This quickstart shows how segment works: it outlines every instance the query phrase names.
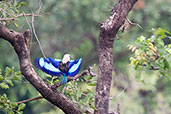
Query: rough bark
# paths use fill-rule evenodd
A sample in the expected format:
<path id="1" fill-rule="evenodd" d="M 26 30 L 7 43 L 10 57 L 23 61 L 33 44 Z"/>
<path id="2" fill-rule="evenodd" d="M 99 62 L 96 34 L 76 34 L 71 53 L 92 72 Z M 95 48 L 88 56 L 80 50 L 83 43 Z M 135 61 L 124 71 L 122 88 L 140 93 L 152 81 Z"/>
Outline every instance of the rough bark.
<path id="1" fill-rule="evenodd" d="M 134 4 L 135 4 L 137 0 L 119 0 L 119 2 L 115 5 L 111 11 L 111 13 L 107 20 L 103 23 L 100 24 L 99 44 L 99 64 L 98 77 L 96 89 L 95 103 L 96 109 L 94 113 L 97 114 L 108 114 L 109 112 L 109 99 L 111 83 L 112 78 L 113 60 L 113 50 L 114 38 L 119 29 L 122 25 L 124 23 L 125 19 L 129 12 L 132 8 Z"/>
<path id="2" fill-rule="evenodd" d="M 68 98 L 66 96 L 55 89 L 54 91 L 51 86 L 45 82 L 37 75 L 32 66 L 30 59 L 30 55 L 28 47 L 29 47 L 30 32 L 28 30 L 23 33 L 16 32 L 7 28 L 0 24 L 0 38 L 2 38 L 10 42 L 14 48 L 18 56 L 20 64 L 20 69 L 25 78 L 37 89 L 44 98 L 53 104 L 58 107 L 62 110 L 67 114 L 82 114 L 82 111 Z"/>

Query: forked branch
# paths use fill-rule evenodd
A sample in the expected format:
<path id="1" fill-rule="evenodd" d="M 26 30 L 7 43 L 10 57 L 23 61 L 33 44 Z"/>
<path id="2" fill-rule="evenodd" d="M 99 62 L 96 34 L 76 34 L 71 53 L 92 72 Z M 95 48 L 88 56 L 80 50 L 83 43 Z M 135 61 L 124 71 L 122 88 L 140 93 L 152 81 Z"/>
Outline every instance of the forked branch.
<path id="1" fill-rule="evenodd" d="M 30 34 L 29 30 L 28 30 L 23 33 L 16 32 L 12 30 L 11 30 L 4 26 L 0 24 L 0 38 L 1 38 L 10 42 L 14 48 L 14 49 L 16 52 L 17 53 L 20 64 L 20 69 L 25 78 L 29 81 L 44 98 L 53 104 L 58 107 L 62 110 L 67 114 L 82 114 L 82 111 L 68 98 L 63 94 L 56 90 L 52 90 L 50 85 L 43 81 L 37 74 L 34 70 L 32 66 L 33 66 L 30 60 L 30 53 L 28 48 L 29 46 Z"/>

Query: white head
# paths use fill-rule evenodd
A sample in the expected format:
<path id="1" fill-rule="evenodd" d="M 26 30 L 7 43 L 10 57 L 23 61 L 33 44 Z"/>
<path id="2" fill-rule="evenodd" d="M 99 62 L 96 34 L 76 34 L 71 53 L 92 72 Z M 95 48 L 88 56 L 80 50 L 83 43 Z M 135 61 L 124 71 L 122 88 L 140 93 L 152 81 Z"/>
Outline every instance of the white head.
<path id="1" fill-rule="evenodd" d="M 69 62 L 71 57 L 70 58 L 70 54 L 65 54 L 62 60 L 63 65 L 64 64 L 68 62 Z"/>

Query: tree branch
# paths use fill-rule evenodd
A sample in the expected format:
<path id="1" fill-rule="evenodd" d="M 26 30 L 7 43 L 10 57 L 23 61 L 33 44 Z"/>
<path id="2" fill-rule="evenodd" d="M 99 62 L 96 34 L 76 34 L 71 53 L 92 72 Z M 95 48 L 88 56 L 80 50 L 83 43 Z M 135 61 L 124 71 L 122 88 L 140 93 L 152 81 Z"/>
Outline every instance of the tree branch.
<path id="1" fill-rule="evenodd" d="M 144 29 L 137 23 L 131 22 L 127 17 L 126 19 L 130 25 L 134 25 L 140 27 L 138 28 Z"/>
<path id="2" fill-rule="evenodd" d="M 81 72 L 82 73 L 75 75 L 77 76 L 72 77 L 68 77 L 67 83 L 68 82 L 69 82 L 77 79 L 83 76 L 88 75 L 92 76 L 93 77 L 97 75 L 91 71 L 91 67 L 88 67 L 88 70 L 85 70 Z M 52 86 L 52 90 L 56 90 L 56 88 L 57 88 L 62 85 L 64 85 L 60 82 L 57 83 Z"/>
<path id="3" fill-rule="evenodd" d="M 51 89 L 51 86 L 42 80 L 37 74 L 34 70 L 31 63 L 30 58 L 30 53 L 28 47 L 30 38 L 30 34 L 29 30 L 28 30 L 23 33 L 16 32 L 12 30 L 10 30 L 4 26 L 0 24 L 0 38 L 4 39 L 10 42 L 16 52 L 17 53 L 20 65 L 20 69 L 25 78 L 29 81 L 44 98 L 53 104 L 58 107 L 62 110 L 67 114 L 82 114 L 82 111 L 68 98 L 63 94 L 56 90 L 55 91 Z"/>
<path id="4" fill-rule="evenodd" d="M 17 18 L 21 17 L 25 16 L 23 17 L 30 16 L 35 17 L 39 16 L 40 10 L 41 12 L 42 4 L 41 0 L 40 0 L 39 4 L 39 8 L 36 12 L 36 14 L 31 13 L 33 14 L 26 14 L 23 12 L 18 15 L 13 16 L 15 17 L 5 18 L 0 18 L 0 21 L 10 21 L 17 20 Z M 8 3 L 8 0 L 4 0 L 7 1 Z"/>
<path id="5" fill-rule="evenodd" d="M 37 97 L 32 98 L 21 101 L 17 102 L 17 104 L 25 103 L 28 102 L 36 100 L 43 99 L 45 97 L 41 96 L 37 96 Z"/>
<path id="6" fill-rule="evenodd" d="M 111 83 L 112 78 L 113 60 L 113 50 L 114 38 L 116 35 L 120 27 L 123 25 L 126 18 L 129 12 L 132 8 L 134 4 L 135 4 L 137 0 L 119 0 L 119 2 L 112 8 L 111 13 L 107 20 L 103 23 L 100 23 L 99 45 L 99 62 L 98 77 L 96 89 L 95 104 L 95 106 L 97 110 L 95 110 L 95 114 L 108 114 L 109 112 L 109 99 Z"/>
<path id="7" fill-rule="evenodd" d="M 36 14 L 27 14 L 21 13 L 23 14 L 20 14 L 10 18 L 0 18 L 0 21 L 5 21 L 18 20 L 15 18 L 18 18 L 24 16 L 36 16 L 36 17 L 40 15 Z"/>

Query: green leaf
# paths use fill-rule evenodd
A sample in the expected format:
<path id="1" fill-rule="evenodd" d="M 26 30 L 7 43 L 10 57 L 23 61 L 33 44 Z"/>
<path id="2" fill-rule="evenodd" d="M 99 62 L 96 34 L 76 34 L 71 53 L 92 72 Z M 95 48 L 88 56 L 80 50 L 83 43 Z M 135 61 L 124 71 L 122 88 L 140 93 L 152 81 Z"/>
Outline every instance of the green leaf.
<path id="1" fill-rule="evenodd" d="M 78 105 L 78 108 L 81 109 L 81 107 L 82 106 Z"/>
<path id="2" fill-rule="evenodd" d="M 21 77 L 17 76 L 18 75 L 13 75 L 12 79 L 17 81 L 21 81 Z"/>
<path id="3" fill-rule="evenodd" d="M 19 28 L 18 27 L 20 26 L 16 23 L 14 23 L 15 27 Z"/>
<path id="4" fill-rule="evenodd" d="M 19 111 L 18 114 L 23 114 L 23 111 Z"/>
<path id="5" fill-rule="evenodd" d="M 4 26 L 7 24 L 4 20 L 3 23 Z"/>
<path id="6" fill-rule="evenodd" d="M 164 69 L 169 69 L 170 67 L 168 62 L 165 58 L 164 63 Z"/>
<path id="7" fill-rule="evenodd" d="M 18 107 L 18 111 L 19 111 L 24 109 L 26 105 L 23 103 L 21 103 Z"/>
<path id="8" fill-rule="evenodd" d="M 170 33 L 166 30 L 161 28 L 158 28 L 155 32 L 157 36 L 161 36 L 162 39 L 166 37 L 165 33 Z"/>
<path id="9" fill-rule="evenodd" d="M 53 80 L 53 84 L 55 84 L 60 81 L 57 79 L 54 81 Z"/>
<path id="10" fill-rule="evenodd" d="M 18 4 L 22 7 L 27 5 L 27 3 L 25 2 L 21 2 Z"/>
<path id="11" fill-rule="evenodd" d="M 66 94 L 70 95 L 69 94 L 73 91 L 68 90 L 67 89 Z"/>
<path id="12" fill-rule="evenodd" d="M 0 87 L 3 89 L 8 89 L 10 87 L 8 85 L 4 83 L 0 83 Z"/>
<path id="13" fill-rule="evenodd" d="M 11 104 L 12 108 L 15 108 L 19 105 L 15 102 L 12 102 Z"/>
<path id="14" fill-rule="evenodd" d="M 14 85 L 11 80 L 6 80 L 9 85 L 10 83 L 10 86 L 14 86 Z"/>
<path id="15" fill-rule="evenodd" d="M 139 66 L 139 64 L 135 64 L 135 70 L 137 70 Z"/>
<path id="16" fill-rule="evenodd" d="M 96 107 L 92 105 L 90 105 L 90 108 L 94 109 L 95 111 L 96 109 Z"/>
<path id="17" fill-rule="evenodd" d="M 13 70 L 11 68 L 7 67 L 6 66 L 5 73 L 5 77 L 7 77 Z"/>
<path id="18" fill-rule="evenodd" d="M 96 82 L 92 83 L 87 84 L 90 86 L 96 86 Z"/>
<path id="19" fill-rule="evenodd" d="M 137 42 L 144 42 L 146 38 L 144 36 L 140 36 L 137 40 Z"/>
<path id="20" fill-rule="evenodd" d="M 19 72 L 16 72 L 16 75 L 22 75 L 21 71 L 17 71 Z"/>
<path id="21" fill-rule="evenodd" d="M 8 114 L 16 114 L 12 111 L 9 111 Z"/>
<path id="22" fill-rule="evenodd" d="M 49 83 L 47 84 L 51 84 L 51 80 L 47 80 L 49 79 L 45 80 Z"/>
<path id="23" fill-rule="evenodd" d="M 169 44 L 168 47 L 171 48 L 171 44 Z"/>
<path id="24" fill-rule="evenodd" d="M 3 81 L 4 79 L 2 75 L 0 75 L 0 81 Z"/>
<path id="25" fill-rule="evenodd" d="M 90 92 L 91 92 L 91 90 L 87 88 L 87 91 Z"/>

